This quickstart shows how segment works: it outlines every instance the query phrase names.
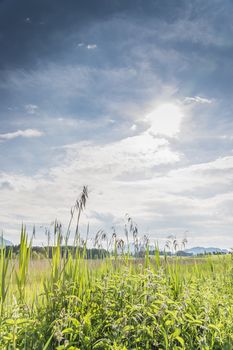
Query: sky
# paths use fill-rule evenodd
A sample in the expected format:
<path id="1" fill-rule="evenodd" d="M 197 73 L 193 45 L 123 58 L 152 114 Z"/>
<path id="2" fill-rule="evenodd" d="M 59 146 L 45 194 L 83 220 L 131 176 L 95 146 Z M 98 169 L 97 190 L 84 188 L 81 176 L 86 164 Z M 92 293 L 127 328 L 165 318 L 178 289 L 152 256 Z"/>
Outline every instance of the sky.
<path id="1" fill-rule="evenodd" d="M 15 243 L 19 241 L 20 227 L 23 222 L 31 233 L 32 225 L 36 227 L 35 244 L 42 244 L 45 239 L 44 231 L 57 219 L 62 223 L 65 231 L 70 217 L 70 209 L 78 197 L 84 184 L 90 189 L 87 208 L 82 218 L 81 231 L 90 223 L 90 238 L 94 236 L 98 229 L 103 229 L 110 234 L 113 226 L 122 235 L 126 214 L 130 215 L 137 224 L 140 235 L 149 234 L 151 242 L 158 241 L 161 247 L 171 233 L 181 240 L 185 236 L 188 240 L 188 246 L 216 246 L 222 248 L 233 248 L 233 104 L 232 100 L 233 82 L 233 24 L 232 20 L 233 4 L 232 0 L 146 0 L 39 0 L 0 0 L 0 229 L 6 238 Z"/>

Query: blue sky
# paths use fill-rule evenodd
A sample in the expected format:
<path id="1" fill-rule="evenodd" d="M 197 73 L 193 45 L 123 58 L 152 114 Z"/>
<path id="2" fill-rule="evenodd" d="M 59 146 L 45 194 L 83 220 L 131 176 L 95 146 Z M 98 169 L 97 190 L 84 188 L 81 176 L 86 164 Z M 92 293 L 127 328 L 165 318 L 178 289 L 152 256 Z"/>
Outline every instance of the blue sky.
<path id="1" fill-rule="evenodd" d="M 88 207 L 83 219 L 83 225 L 90 221 L 91 232 L 95 233 L 98 228 L 109 230 L 114 224 L 121 233 L 125 214 L 129 213 L 138 224 L 141 233 L 149 233 L 152 241 L 158 240 L 162 246 L 168 235 L 173 234 L 182 239 L 185 231 L 190 245 L 214 245 L 228 248 L 233 246 L 232 226 L 233 140 L 232 94 L 233 84 L 233 45 L 232 2 L 227 0 L 185 1 L 122 1 L 61 1 L 4 0 L 0 2 L 0 200 L 0 228 L 8 239 L 17 242 L 22 221 L 30 228 L 34 223 L 38 228 L 36 243 L 43 242 L 44 236 L 39 228 L 47 226 L 56 218 L 67 224 L 71 206 L 80 192 L 84 184 L 89 186 L 90 196 Z"/>

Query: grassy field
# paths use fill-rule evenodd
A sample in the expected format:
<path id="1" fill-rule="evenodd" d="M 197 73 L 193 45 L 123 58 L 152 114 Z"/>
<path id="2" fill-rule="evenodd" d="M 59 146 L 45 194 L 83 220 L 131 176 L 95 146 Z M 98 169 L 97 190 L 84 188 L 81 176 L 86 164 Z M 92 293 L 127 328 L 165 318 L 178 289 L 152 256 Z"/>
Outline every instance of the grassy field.
<path id="1" fill-rule="evenodd" d="M 61 227 L 55 223 L 54 235 L 56 242 L 49 257 L 41 260 L 33 260 L 32 245 L 23 227 L 21 233 L 20 252 L 14 257 L 11 250 L 1 246 L 0 251 L 0 349 L 53 350 L 51 349 L 88 350 L 97 349 L 101 350 L 160 349 L 172 350 L 179 349 L 195 350 L 226 349 L 233 349 L 233 264 L 232 255 L 191 258 L 160 256 L 157 248 L 153 256 L 149 255 L 148 239 L 145 246 L 145 257 L 132 257 L 127 249 L 123 249 L 124 243 L 114 232 L 111 238 L 112 253 L 99 260 L 87 259 L 86 241 L 81 243 L 78 230 L 80 214 L 85 206 L 85 195 L 71 211 L 71 221 L 62 247 Z M 75 232 L 74 249 L 68 248 L 69 231 L 75 211 L 78 215 Z M 126 240 L 125 247 L 129 242 L 129 233 L 131 233 L 135 244 L 135 250 L 137 254 L 137 231 L 131 220 L 128 220 L 130 229 L 125 229 Z M 108 242 L 106 235 L 100 231 L 96 238 L 97 246 L 101 247 L 101 240 Z M 82 243 L 82 249 L 77 249 Z"/>
<path id="2" fill-rule="evenodd" d="M 233 349 L 233 293 L 232 260 L 230 255 L 199 258 L 159 257 L 158 252 L 153 256 L 146 255 L 144 259 L 135 259 L 126 255 L 109 257 L 102 260 L 94 261 L 85 259 L 85 250 L 81 255 L 77 249 L 75 255 L 68 251 L 66 257 L 61 257 L 61 247 L 59 243 L 54 247 L 52 259 L 34 261 L 30 259 L 31 248 L 25 232 L 22 232 L 20 256 L 16 259 L 11 259 L 10 253 L 6 254 L 5 248 L 1 248 L 0 275 L 1 318 L 0 323 L 0 349 L 102 349 Z"/>

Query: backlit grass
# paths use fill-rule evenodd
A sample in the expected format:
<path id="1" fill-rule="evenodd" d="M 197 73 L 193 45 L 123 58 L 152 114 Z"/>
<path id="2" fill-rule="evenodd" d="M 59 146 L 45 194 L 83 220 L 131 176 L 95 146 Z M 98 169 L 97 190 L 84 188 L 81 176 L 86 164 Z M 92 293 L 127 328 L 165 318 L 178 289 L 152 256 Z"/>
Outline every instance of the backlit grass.
<path id="1" fill-rule="evenodd" d="M 62 247 L 62 240 L 60 227 L 55 222 L 55 233 L 56 243 L 53 247 L 51 259 L 33 260 L 31 243 L 24 228 L 22 227 L 19 257 L 13 258 L 10 250 L 7 254 L 6 248 L 2 247 L 0 255 L 0 349 L 76 350 L 107 349 L 123 350 L 136 349 L 185 349 L 190 350 L 233 349 L 233 292 L 232 263 L 231 255 L 196 258 L 168 257 L 160 257 L 157 249 L 154 256 L 149 255 L 148 246 L 145 246 L 145 258 L 133 258 L 126 249 L 122 250 L 123 254 L 119 254 L 123 244 L 116 234 L 112 236 L 111 248 L 112 254 L 100 260 L 87 260 L 86 255 L 86 241 L 82 242 L 82 249 L 70 249 Z M 72 217 L 76 208 L 78 212 L 78 225 L 81 212 L 85 206 L 85 201 L 82 196 L 80 201 L 73 210 Z M 75 232 L 75 247 L 80 246 L 81 242 L 78 228 Z M 136 246 L 137 242 L 137 232 L 132 228 Z"/>

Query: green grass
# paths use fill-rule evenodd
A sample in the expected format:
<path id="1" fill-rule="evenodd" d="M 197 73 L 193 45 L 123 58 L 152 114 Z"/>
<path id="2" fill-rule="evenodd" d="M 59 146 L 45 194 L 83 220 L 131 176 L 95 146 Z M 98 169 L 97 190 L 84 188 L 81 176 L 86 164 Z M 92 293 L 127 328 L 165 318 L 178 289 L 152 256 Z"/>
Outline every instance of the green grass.
<path id="1" fill-rule="evenodd" d="M 55 223 L 55 241 L 51 259 L 33 260 L 31 243 L 28 239 L 25 228 L 22 228 L 19 257 L 15 258 L 2 247 L 0 254 L 0 349 L 59 350 L 67 349 L 72 350 L 113 349 L 117 350 L 144 349 L 185 349 L 190 350 L 233 349 L 233 263 L 231 255 L 196 258 L 168 257 L 160 257 L 157 250 L 154 256 L 150 256 L 147 248 L 145 258 L 132 258 L 128 253 L 118 256 L 116 248 L 119 242 L 115 234 L 112 241 L 113 255 L 101 260 L 87 260 L 85 248 L 81 250 L 67 249 L 66 254 L 62 256 L 60 225 Z M 85 205 L 85 201 L 77 205 L 79 221 L 81 211 Z M 81 240 L 77 228 L 75 239 L 78 245 Z M 137 237 L 134 231 L 135 242 Z"/>
<path id="2" fill-rule="evenodd" d="M 14 266 L 10 254 L 7 258 L 4 247 L 2 248 L 0 261 L 1 287 L 0 349 L 144 349 L 233 349 L 233 285 L 231 256 L 217 256 L 198 259 L 188 258 L 171 258 L 151 257 L 143 259 L 135 259 L 128 257 L 112 257 L 97 261 L 86 260 L 83 256 L 69 254 L 68 260 L 61 257 L 61 248 L 59 242 L 54 248 L 52 260 L 28 261 L 30 245 L 26 246 L 27 241 L 23 235 L 21 243 L 23 254 L 19 263 Z"/>

